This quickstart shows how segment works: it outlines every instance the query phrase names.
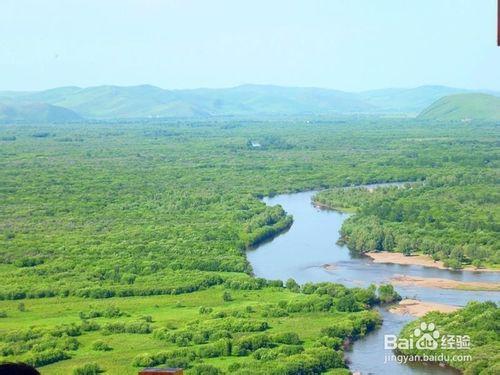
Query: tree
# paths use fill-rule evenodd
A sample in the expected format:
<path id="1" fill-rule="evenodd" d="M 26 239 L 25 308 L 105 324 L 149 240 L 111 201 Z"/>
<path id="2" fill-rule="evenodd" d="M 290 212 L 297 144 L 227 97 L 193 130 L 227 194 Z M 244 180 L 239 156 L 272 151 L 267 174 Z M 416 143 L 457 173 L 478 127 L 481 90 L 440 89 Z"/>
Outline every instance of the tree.
<path id="1" fill-rule="evenodd" d="M 299 292 L 300 291 L 300 287 L 299 285 L 294 279 L 290 278 L 286 281 L 285 287 L 291 291 L 295 292 Z"/>

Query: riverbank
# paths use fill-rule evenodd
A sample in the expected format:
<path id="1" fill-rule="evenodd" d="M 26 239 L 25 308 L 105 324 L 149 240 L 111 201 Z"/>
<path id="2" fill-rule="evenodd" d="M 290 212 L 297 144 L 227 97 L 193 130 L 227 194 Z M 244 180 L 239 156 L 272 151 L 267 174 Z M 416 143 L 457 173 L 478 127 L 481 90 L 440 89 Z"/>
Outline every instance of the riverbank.
<path id="1" fill-rule="evenodd" d="M 436 278 L 426 278 L 403 275 L 397 275 L 390 280 L 395 285 L 410 285 L 429 288 L 452 289 L 476 291 L 500 291 L 500 283 L 490 282 L 465 282 L 448 279 Z"/>
<path id="2" fill-rule="evenodd" d="M 367 252 L 363 254 L 372 259 L 374 263 L 385 263 L 405 265 L 415 265 L 419 266 L 437 268 L 439 269 L 450 270 L 450 268 L 444 266 L 444 263 L 441 261 L 434 261 L 430 256 L 418 254 L 409 256 L 407 256 L 401 253 L 391 252 Z M 476 268 L 472 266 L 467 266 L 460 270 L 466 271 L 483 272 L 500 272 L 500 270 L 487 268 Z"/>
<path id="3" fill-rule="evenodd" d="M 389 309 L 390 312 L 401 315 L 409 315 L 417 317 L 420 317 L 432 311 L 436 311 L 444 313 L 450 313 L 455 311 L 460 308 L 456 306 L 430 302 L 426 302 L 413 299 L 404 299 L 394 306 Z"/>

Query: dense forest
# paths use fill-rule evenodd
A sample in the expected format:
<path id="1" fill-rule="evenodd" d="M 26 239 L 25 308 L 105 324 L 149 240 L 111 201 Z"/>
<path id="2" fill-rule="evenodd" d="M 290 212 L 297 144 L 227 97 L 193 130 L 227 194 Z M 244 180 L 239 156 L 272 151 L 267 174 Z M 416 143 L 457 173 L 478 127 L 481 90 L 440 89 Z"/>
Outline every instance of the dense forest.
<path id="1" fill-rule="evenodd" d="M 500 310 L 494 302 L 470 302 L 466 307 L 450 314 L 444 314 L 436 312 L 432 312 L 406 326 L 400 334 L 400 338 L 417 340 L 414 333 L 416 328 L 420 329 L 422 323 L 435 325 L 432 330 L 427 329 L 430 333 L 437 332 L 436 337 L 437 349 L 419 349 L 415 347 L 411 349 L 400 349 L 400 354 L 411 356 L 422 356 L 426 355 L 439 356 L 449 359 L 443 361 L 449 365 L 460 370 L 466 375 L 472 375 L 479 374 L 483 375 L 496 374 L 500 372 L 499 336 L 500 328 Z M 459 360 L 470 355 L 470 360 Z"/>
<path id="2" fill-rule="evenodd" d="M 397 251 L 409 255 L 418 252 L 430 255 L 434 260 L 443 260 L 446 266 L 456 269 L 461 268 L 465 265 L 497 267 L 500 263 L 500 240 L 497 235 L 500 230 L 500 195 L 497 191 L 498 177 L 496 170 L 485 169 L 445 174 L 433 174 L 426 178 L 424 182 L 384 187 L 373 190 L 365 188 L 343 189 L 333 189 L 319 193 L 315 198 L 316 203 L 339 209 L 356 210 L 357 214 L 350 217 L 344 224 L 341 231 L 342 238 L 352 250 L 357 252 L 376 251 Z"/>
<path id="3" fill-rule="evenodd" d="M 497 126 L 490 122 L 432 126 L 412 120 L 362 118 L 335 120 L 212 121 L 126 122 L 53 125 L 16 124 L 0 126 L 0 273 L 3 279 L 0 294 L 0 360 L 25 360 L 42 368 L 44 374 L 95 373 L 100 369 L 119 374 L 136 373 L 139 367 L 154 364 L 183 365 L 193 373 L 246 372 L 245 368 L 287 374 L 345 368 L 341 343 L 358 338 L 379 324 L 379 315 L 369 307 L 392 298 L 378 295 L 374 289 L 349 289 L 331 284 L 298 286 L 292 279 L 285 283 L 254 278 L 244 251 L 288 228 L 293 220 L 281 207 L 268 207 L 258 198 L 279 193 L 350 186 L 378 182 L 412 181 L 411 188 L 387 191 L 388 206 L 394 199 L 408 224 L 429 228 L 428 241 L 450 235 L 454 245 L 465 241 L 462 261 L 497 262 L 491 231 L 498 231 L 498 195 L 492 195 L 498 176 Z M 378 210 L 371 196 L 348 224 L 355 229 L 355 221 L 368 218 L 385 231 L 385 222 L 375 220 Z M 445 196 L 448 207 L 445 212 L 432 208 L 433 220 L 419 214 L 421 204 L 431 205 Z M 394 231 L 395 247 L 398 236 L 406 233 L 397 224 L 386 226 Z M 429 196 L 423 203 L 419 198 L 418 189 Z M 467 218 L 468 231 L 459 234 Z M 408 230 L 405 237 L 411 243 L 413 234 Z"/>

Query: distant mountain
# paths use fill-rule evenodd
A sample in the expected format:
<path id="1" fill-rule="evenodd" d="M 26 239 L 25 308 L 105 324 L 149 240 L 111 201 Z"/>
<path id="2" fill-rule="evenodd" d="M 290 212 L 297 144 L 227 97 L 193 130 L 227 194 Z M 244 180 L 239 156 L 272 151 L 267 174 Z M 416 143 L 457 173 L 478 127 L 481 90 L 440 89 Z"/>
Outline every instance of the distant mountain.
<path id="1" fill-rule="evenodd" d="M 500 121 L 500 98 L 496 96 L 484 94 L 473 93 L 471 94 L 460 94 L 448 96 L 440 99 L 421 112 L 418 118 L 422 119 L 439 120 L 481 120 Z"/>
<path id="2" fill-rule="evenodd" d="M 44 103 L 17 104 L 0 104 L 0 122 L 11 121 L 44 122 L 68 122 L 80 120 L 82 118 L 73 111 L 65 108 Z"/>
<path id="3" fill-rule="evenodd" d="M 340 91 L 312 88 L 293 88 L 273 86 L 247 85 L 224 89 L 164 90 L 153 86 L 143 85 L 130 87 L 108 86 L 100 86 L 81 89 L 77 87 L 64 87 L 38 92 L 11 96 L 12 100 L 26 102 L 44 102 L 68 108 L 88 118 L 127 118 L 150 117 L 197 117 L 201 116 L 262 115 L 282 114 L 293 115 L 299 114 L 372 112 L 375 108 L 359 99 L 353 94 Z M 0 93 L 0 98 L 5 97 L 6 93 Z"/>
<path id="4" fill-rule="evenodd" d="M 443 86 L 420 86 L 420 87 L 404 89 L 384 89 L 368 91 L 359 93 L 359 97 L 366 102 L 376 107 L 381 111 L 386 112 L 412 113 L 417 114 L 440 98 L 454 94 L 471 92 L 468 90 Z"/>
<path id="5" fill-rule="evenodd" d="M 99 86 L 86 88 L 72 87 L 63 87 L 37 92 L 0 92 L 0 102 L 11 105 L 34 103 L 45 103 L 69 109 L 86 118 L 104 119 L 121 118 L 239 116 L 282 115 L 374 114 L 398 113 L 415 115 L 438 99 L 448 95 L 468 91 L 444 86 L 426 86 L 410 89 L 389 89 L 350 93 L 337 90 L 314 88 L 285 87 L 266 85 L 244 85 L 232 88 L 218 89 L 168 90 L 148 85 L 126 87 L 114 86 Z"/>

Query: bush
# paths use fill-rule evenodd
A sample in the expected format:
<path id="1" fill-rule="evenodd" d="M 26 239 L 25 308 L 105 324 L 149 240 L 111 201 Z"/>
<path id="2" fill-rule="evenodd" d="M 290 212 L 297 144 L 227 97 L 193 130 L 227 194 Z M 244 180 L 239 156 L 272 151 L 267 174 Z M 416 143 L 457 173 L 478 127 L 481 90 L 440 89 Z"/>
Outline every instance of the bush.
<path id="1" fill-rule="evenodd" d="M 111 351 L 112 349 L 108 344 L 101 340 L 96 340 L 92 345 L 92 349 L 96 351 Z"/>
<path id="2" fill-rule="evenodd" d="M 353 295 L 349 294 L 349 295 L 339 298 L 336 305 L 337 310 L 344 312 L 353 312 L 360 311 L 361 309 Z"/>
<path id="3" fill-rule="evenodd" d="M 209 314 L 214 310 L 210 307 L 208 307 L 200 306 L 199 311 L 200 314 Z"/>
<path id="4" fill-rule="evenodd" d="M 379 298 L 382 303 L 390 303 L 395 302 L 401 300 L 401 296 L 395 291 L 393 286 L 390 284 L 386 284 L 384 285 L 380 285 L 379 289 L 378 290 Z"/>
<path id="5" fill-rule="evenodd" d="M 228 291 L 224 291 L 223 296 L 223 301 L 228 302 L 233 300 L 232 296 L 231 295 Z"/>
<path id="6" fill-rule="evenodd" d="M 290 278 L 286 281 L 285 287 L 289 290 L 295 292 L 299 292 L 300 290 L 300 286 L 294 279 Z"/>
<path id="7" fill-rule="evenodd" d="M 216 357 L 229 356 L 231 355 L 232 345 L 231 340 L 227 339 L 221 339 L 213 343 L 204 345 L 200 345 L 197 349 L 197 355 L 202 358 L 212 358 Z"/>
<path id="8" fill-rule="evenodd" d="M 285 332 L 287 333 L 283 333 L 275 334 L 271 336 L 271 340 L 276 343 L 286 344 L 291 345 L 297 345 L 301 344 L 301 341 L 297 333 L 293 332 Z"/>
<path id="9" fill-rule="evenodd" d="M 70 358 L 68 354 L 61 350 L 54 349 L 36 353 L 32 354 L 29 358 L 25 361 L 33 366 L 38 367 L 46 365 Z"/>
<path id="10" fill-rule="evenodd" d="M 73 369 L 73 375 L 96 375 L 105 371 L 97 364 L 95 363 L 88 363 L 83 366 L 78 368 Z"/>
<path id="11" fill-rule="evenodd" d="M 143 321 L 139 322 L 135 322 L 125 323 L 121 322 L 113 323 L 109 323 L 103 327 L 106 334 L 117 333 L 125 333 L 144 334 L 148 334 L 152 332 L 151 325 L 146 322 Z"/>
<path id="12" fill-rule="evenodd" d="M 153 358 L 150 354 L 144 353 L 136 356 L 133 361 L 133 365 L 137 367 L 147 367 L 154 366 L 155 362 Z"/>
<path id="13" fill-rule="evenodd" d="M 240 338 L 234 343 L 232 353 L 237 356 L 244 356 L 260 348 L 269 347 L 274 346 L 268 334 L 255 334 L 253 335 L 244 336 Z"/>

